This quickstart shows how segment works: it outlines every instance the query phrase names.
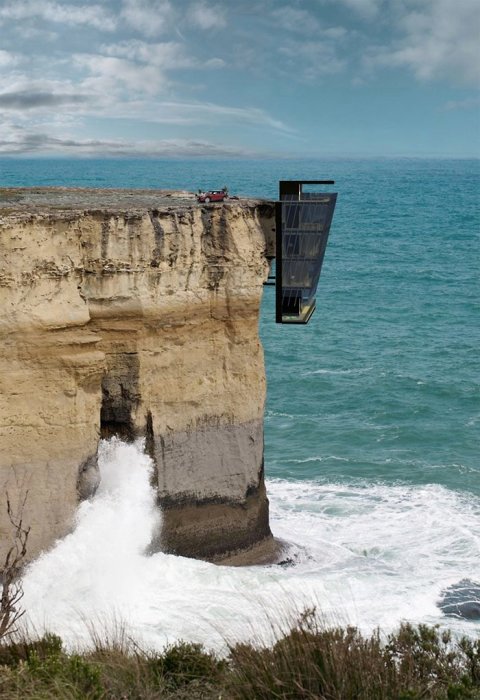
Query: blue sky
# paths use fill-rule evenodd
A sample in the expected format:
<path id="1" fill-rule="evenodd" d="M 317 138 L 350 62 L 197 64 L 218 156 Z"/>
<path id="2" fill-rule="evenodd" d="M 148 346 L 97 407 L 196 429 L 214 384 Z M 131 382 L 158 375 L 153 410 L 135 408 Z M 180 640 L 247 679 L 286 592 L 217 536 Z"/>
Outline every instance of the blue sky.
<path id="1" fill-rule="evenodd" d="M 227 156 L 480 156 L 480 0 L 225 0 L 221 3 L 204 0 L 99 0 L 72 2 L 57 0 L 0 0 L 0 155 Z"/>

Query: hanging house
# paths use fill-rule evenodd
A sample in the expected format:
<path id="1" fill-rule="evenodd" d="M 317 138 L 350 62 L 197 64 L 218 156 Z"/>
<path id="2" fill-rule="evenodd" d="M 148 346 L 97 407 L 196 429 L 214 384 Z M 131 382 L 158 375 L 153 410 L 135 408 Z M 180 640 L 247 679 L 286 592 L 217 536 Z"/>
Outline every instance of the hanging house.
<path id="1" fill-rule="evenodd" d="M 303 192 L 304 185 L 332 185 L 334 181 L 307 180 L 303 181 L 279 181 L 279 199 L 276 210 L 276 323 L 307 324 L 316 308 L 316 292 L 336 202 L 337 194 L 316 191 Z"/>

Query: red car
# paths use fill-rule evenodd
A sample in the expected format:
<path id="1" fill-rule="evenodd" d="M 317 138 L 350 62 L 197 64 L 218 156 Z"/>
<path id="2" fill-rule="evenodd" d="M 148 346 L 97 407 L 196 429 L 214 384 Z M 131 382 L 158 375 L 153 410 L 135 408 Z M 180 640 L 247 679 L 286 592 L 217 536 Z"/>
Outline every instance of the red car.
<path id="1" fill-rule="evenodd" d="M 211 190 L 213 191 L 208 191 L 197 195 L 197 201 L 201 203 L 217 202 L 221 202 L 229 196 L 224 190 Z"/>

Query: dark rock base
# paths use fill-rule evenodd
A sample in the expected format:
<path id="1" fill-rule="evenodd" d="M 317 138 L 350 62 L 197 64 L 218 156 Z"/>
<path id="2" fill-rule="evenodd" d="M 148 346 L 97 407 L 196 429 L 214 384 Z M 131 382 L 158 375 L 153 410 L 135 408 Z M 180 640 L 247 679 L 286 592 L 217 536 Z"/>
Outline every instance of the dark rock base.
<path id="1" fill-rule="evenodd" d="M 153 544 L 153 549 L 184 556 L 218 562 L 230 554 L 242 550 L 248 550 L 262 542 L 273 540 L 268 521 L 268 500 L 263 482 L 256 492 L 247 496 L 243 503 L 235 503 L 208 501 L 185 502 L 176 504 L 170 503 L 162 508 L 163 518 L 162 531 L 159 540 Z"/>

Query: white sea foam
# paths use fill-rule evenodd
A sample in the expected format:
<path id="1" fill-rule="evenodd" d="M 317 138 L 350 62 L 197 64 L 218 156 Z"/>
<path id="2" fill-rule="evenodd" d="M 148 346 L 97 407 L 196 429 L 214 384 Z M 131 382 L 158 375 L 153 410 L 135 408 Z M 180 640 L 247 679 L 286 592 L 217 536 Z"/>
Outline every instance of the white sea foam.
<path id="1" fill-rule="evenodd" d="M 61 635 L 70 646 L 89 645 L 88 625 L 101 626 L 121 623 L 137 642 L 157 649 L 180 638 L 204 643 L 215 650 L 225 649 L 225 640 L 261 638 L 268 643 L 273 635 L 271 622 L 314 602 L 329 621 L 356 624 L 365 632 L 379 625 L 388 632 L 403 619 L 433 623 L 445 621 L 435 604 L 443 587 L 465 578 L 479 579 L 480 541 L 480 499 L 459 494 L 438 486 L 410 486 L 378 484 L 329 484 L 273 480 L 269 482 L 273 533 L 297 545 L 298 559 L 297 566 L 230 568 L 160 553 L 149 556 L 145 551 L 159 524 L 150 477 L 151 464 L 140 443 L 128 446 L 116 440 L 101 444 L 100 457 L 102 484 L 95 498 L 80 505 L 74 531 L 30 566 L 24 579 L 26 622 L 37 630 L 48 629 Z M 455 620 L 447 624 L 467 633 L 480 633 L 480 624 Z"/>
<path id="2" fill-rule="evenodd" d="M 480 579 L 480 499 L 451 491 L 437 485 L 415 486 L 376 484 L 323 484 L 316 482 L 296 482 L 293 486 L 285 481 L 274 481 L 269 484 L 272 506 L 272 527 L 277 535 L 304 544 L 310 558 L 303 568 L 305 575 L 315 575 L 324 585 L 329 606 L 333 603 L 349 621 L 366 630 L 377 625 L 389 630 L 403 619 L 444 623 L 436 604 L 443 588 L 464 578 Z M 464 631 L 480 632 L 480 624 L 464 623 Z"/>
<path id="3" fill-rule="evenodd" d="M 359 367 L 361 368 L 338 369 L 334 369 L 320 368 L 313 370 L 305 371 L 300 375 L 304 377 L 314 375 L 361 375 L 370 372 L 374 367 Z"/>
<path id="4" fill-rule="evenodd" d="M 296 459 L 291 459 L 292 462 L 300 464 L 313 462 L 334 461 L 348 462 L 349 460 L 343 457 L 332 455 L 327 455 L 323 456 L 321 455 L 313 456 L 301 459 L 302 458 Z"/>

